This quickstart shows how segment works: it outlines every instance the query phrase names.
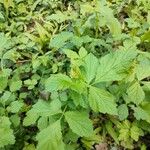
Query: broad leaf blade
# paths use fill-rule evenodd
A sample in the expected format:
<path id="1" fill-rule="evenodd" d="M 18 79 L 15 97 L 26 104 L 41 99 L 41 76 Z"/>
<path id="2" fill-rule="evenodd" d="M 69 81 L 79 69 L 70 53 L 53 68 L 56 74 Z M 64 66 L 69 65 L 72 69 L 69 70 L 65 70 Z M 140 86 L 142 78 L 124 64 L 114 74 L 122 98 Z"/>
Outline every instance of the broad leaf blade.
<path id="1" fill-rule="evenodd" d="M 27 115 L 24 120 L 24 125 L 27 126 L 35 123 L 36 121 L 40 116 L 43 117 L 45 116 L 46 117 L 61 113 L 61 104 L 59 100 L 53 100 L 51 103 L 40 100 L 34 105 L 33 104 L 33 108 L 27 112 Z"/>
<path id="2" fill-rule="evenodd" d="M 128 69 L 130 68 L 133 62 L 133 60 L 136 56 L 138 54 L 134 51 L 130 50 L 119 50 L 117 51 L 109 54 L 105 56 L 100 59 L 100 64 L 97 71 L 95 83 L 103 82 L 108 81 L 117 81 L 121 80 L 125 77 L 126 77 Z"/>
<path id="3" fill-rule="evenodd" d="M 90 136 L 93 132 L 93 130 L 92 123 L 88 117 L 88 115 L 84 112 L 73 111 L 69 111 L 65 113 L 65 117 L 69 125 L 73 132 L 77 134 L 82 137 L 84 136 L 86 137 Z"/>
<path id="4" fill-rule="evenodd" d="M 117 115 L 117 110 L 113 95 L 112 95 L 108 92 L 102 89 L 97 89 L 99 88 L 93 87 L 91 86 L 89 90 L 89 102 L 90 106 L 92 109 L 93 110 L 96 112 L 109 113 L 107 114 Z"/>
<path id="5" fill-rule="evenodd" d="M 84 66 L 86 74 L 86 79 L 89 84 L 95 77 L 98 65 L 98 60 L 94 55 L 90 53 L 91 54 L 88 54 L 85 58 L 85 62 Z"/>
<path id="6" fill-rule="evenodd" d="M 44 129 L 40 132 L 38 134 L 36 137 L 37 141 L 38 141 L 37 150 L 64 150 L 64 145 L 62 139 L 62 135 L 61 131 L 60 120 L 58 120 L 58 121 L 52 124 L 46 128 Z"/>
<path id="7" fill-rule="evenodd" d="M 72 83 L 72 81 L 68 76 L 61 74 L 56 74 L 58 75 L 53 75 L 49 78 L 46 80 L 45 86 L 46 90 L 52 92 L 53 91 L 62 90 L 66 89 L 70 87 Z"/>
<path id="8" fill-rule="evenodd" d="M 15 138 L 13 134 L 13 131 L 10 127 L 11 124 L 9 118 L 4 116 L 2 117 L 0 117 L 0 136 L 1 134 L 0 139 L 0 148 L 2 148 L 7 145 L 10 144 L 14 144 L 15 142 Z"/>
<path id="9" fill-rule="evenodd" d="M 142 88 L 138 82 L 136 82 L 132 84 L 127 90 L 127 97 L 125 98 L 126 102 L 129 102 L 127 103 L 132 102 L 138 105 L 139 104 L 144 100 L 145 96 L 145 94 Z"/>

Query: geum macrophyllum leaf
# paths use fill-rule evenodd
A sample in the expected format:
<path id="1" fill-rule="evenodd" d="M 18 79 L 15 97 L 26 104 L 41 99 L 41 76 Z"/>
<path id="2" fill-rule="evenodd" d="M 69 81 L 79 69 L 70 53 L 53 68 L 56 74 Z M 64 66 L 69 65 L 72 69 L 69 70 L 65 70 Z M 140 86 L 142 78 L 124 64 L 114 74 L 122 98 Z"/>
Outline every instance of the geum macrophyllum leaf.
<path id="1" fill-rule="evenodd" d="M 139 64 L 138 64 L 136 69 L 136 73 L 138 80 L 141 80 L 150 76 L 150 58 L 149 58 L 142 56 L 138 58 Z"/>
<path id="2" fill-rule="evenodd" d="M 88 116 L 89 115 L 85 112 L 71 111 L 69 111 L 65 113 L 65 118 L 69 125 L 69 126 L 72 130 L 72 131 L 82 137 L 84 136 L 87 137 L 91 135 L 92 135 L 93 132 L 93 128 L 92 123 Z"/>
<path id="3" fill-rule="evenodd" d="M 145 98 L 145 94 L 142 88 L 138 82 L 136 82 L 132 84 L 127 90 L 127 97 L 126 95 L 125 99 L 127 103 L 132 102 L 136 104 L 137 105 L 141 103 L 144 99 Z"/>
<path id="4" fill-rule="evenodd" d="M 72 36 L 73 38 L 73 33 L 71 32 L 61 32 L 61 33 L 57 35 L 53 38 L 52 38 L 50 42 L 49 47 L 53 47 L 58 49 L 62 47 L 66 44 L 66 40 L 67 42 Z"/>
<path id="5" fill-rule="evenodd" d="M 37 134 L 36 138 L 38 142 L 37 149 L 38 150 L 64 150 L 64 144 L 62 140 L 62 135 L 61 131 L 60 120 L 57 121 L 50 125 L 46 128 L 42 130 L 42 131 Z"/>
<path id="6" fill-rule="evenodd" d="M 32 109 L 27 112 L 27 116 L 25 117 L 24 122 L 23 122 L 25 126 L 27 126 L 35 123 L 38 118 L 40 117 L 44 117 L 44 116 L 46 117 L 61 113 L 62 112 L 61 109 L 61 103 L 60 101 L 56 99 L 56 100 L 51 101 L 53 102 L 48 102 L 40 100 L 34 105 L 33 105 Z"/>
<path id="7" fill-rule="evenodd" d="M 72 81 L 71 78 L 68 77 L 68 76 L 61 74 L 56 74 L 58 75 L 53 75 L 49 78 L 46 80 L 45 85 L 46 90 L 50 92 L 54 91 L 63 90 L 67 89 L 68 88 L 72 85 Z"/>
<path id="8" fill-rule="evenodd" d="M 117 115 L 118 114 L 117 111 L 115 100 L 114 96 L 110 94 L 110 93 L 105 90 L 101 89 L 91 86 L 89 89 L 89 99 L 88 97 L 89 104 L 93 111 L 98 112 L 104 113 L 104 114 L 106 113 L 114 115 Z"/>
<path id="9" fill-rule="evenodd" d="M 86 79 L 87 83 L 90 83 L 95 77 L 97 69 L 99 63 L 97 58 L 91 53 L 89 54 L 85 57 L 85 61 L 84 66 L 86 74 Z"/>
<path id="10" fill-rule="evenodd" d="M 122 120 L 123 120 L 127 118 L 129 114 L 127 105 L 126 104 L 122 104 L 118 107 L 118 111 L 119 119 Z"/>
<path id="11" fill-rule="evenodd" d="M 97 70 L 97 72 L 95 82 L 96 83 L 110 81 L 119 81 L 126 77 L 128 69 L 130 68 L 132 64 L 135 57 L 136 57 L 137 53 L 136 51 L 128 50 L 118 50 L 118 51 L 108 54 L 100 59 L 100 64 Z"/>
<path id="12" fill-rule="evenodd" d="M 2 148 L 7 145 L 10 144 L 14 144 L 15 142 L 15 138 L 13 132 L 13 131 L 10 127 L 11 123 L 8 117 L 2 116 L 4 117 L 0 117 L 0 148 Z"/>
<path id="13" fill-rule="evenodd" d="M 140 106 L 137 107 L 133 106 L 132 105 L 132 109 L 134 110 L 134 115 L 137 120 L 144 120 L 150 123 L 150 103 L 148 102 L 146 102 Z"/>

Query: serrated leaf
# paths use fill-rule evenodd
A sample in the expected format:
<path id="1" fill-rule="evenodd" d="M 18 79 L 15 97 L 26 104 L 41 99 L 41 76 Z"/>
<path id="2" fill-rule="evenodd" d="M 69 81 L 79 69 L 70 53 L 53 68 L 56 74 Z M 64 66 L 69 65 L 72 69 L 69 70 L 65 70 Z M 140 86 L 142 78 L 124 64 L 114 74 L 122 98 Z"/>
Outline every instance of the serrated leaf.
<path id="1" fill-rule="evenodd" d="M 9 112 L 15 113 L 19 112 L 19 111 L 23 105 L 23 102 L 18 101 L 14 101 L 14 103 L 13 101 L 7 109 Z"/>
<path id="2" fill-rule="evenodd" d="M 40 131 L 46 128 L 49 124 L 48 117 L 41 117 L 38 121 L 38 128 Z"/>
<path id="3" fill-rule="evenodd" d="M 55 36 L 50 42 L 49 47 L 53 47 L 58 49 L 64 46 L 65 45 L 67 40 L 68 40 L 73 36 L 72 32 L 61 32 L 61 33 Z"/>
<path id="4" fill-rule="evenodd" d="M 0 139 L 0 148 L 2 148 L 7 145 L 10 144 L 14 144 L 15 142 L 15 138 L 13 134 L 13 131 L 10 127 L 11 123 L 8 117 L 2 116 L 4 117 L 0 117 L 0 136 L 1 134 Z"/>
<path id="5" fill-rule="evenodd" d="M 139 107 L 132 107 L 132 108 L 134 111 L 134 115 L 137 120 L 144 120 L 150 123 L 150 114 L 149 110 L 144 110 L 143 108 Z"/>
<path id="6" fill-rule="evenodd" d="M 118 136 L 116 131 L 114 130 L 113 125 L 109 120 L 107 123 L 106 121 L 106 127 L 108 134 L 112 135 L 111 136 L 118 145 L 119 143 Z"/>
<path id="7" fill-rule="evenodd" d="M 132 125 L 131 129 L 130 130 L 130 135 L 133 140 L 138 141 L 140 136 L 144 134 L 143 133 L 142 130 L 135 125 Z"/>
<path id="8" fill-rule="evenodd" d="M 68 88 L 72 85 L 72 81 L 71 78 L 68 77 L 68 76 L 61 74 L 56 74 L 58 75 L 53 75 L 49 78 L 46 80 L 45 85 L 46 90 L 52 92 L 53 91 L 64 90 Z"/>
<path id="9" fill-rule="evenodd" d="M 93 132 L 93 128 L 92 123 L 88 116 L 85 112 L 71 111 L 69 111 L 65 113 L 65 118 L 68 123 L 70 128 L 72 129 L 72 131 L 82 137 L 84 136 L 86 137 L 90 136 Z"/>
<path id="10" fill-rule="evenodd" d="M 91 86 L 89 90 L 89 99 L 88 99 L 90 106 L 92 109 L 93 110 L 96 112 L 101 112 L 105 114 L 106 113 L 114 115 L 117 115 L 117 110 L 116 105 L 114 100 L 115 100 L 113 95 L 112 95 L 108 92 L 102 89 L 97 89 L 99 88 L 93 87 Z"/>
<path id="11" fill-rule="evenodd" d="M 119 50 L 113 53 L 108 54 L 100 59 L 100 64 L 97 71 L 95 82 L 96 83 L 107 81 L 118 81 L 123 79 L 127 74 L 127 72 L 133 62 L 133 59 L 136 57 L 137 53 L 137 52 L 130 50 Z"/>
<path id="12" fill-rule="evenodd" d="M 37 149 L 38 150 L 64 150 L 64 145 L 62 139 L 62 135 L 61 131 L 60 120 L 59 120 L 54 123 L 50 125 L 46 128 L 42 130 L 42 131 L 37 134 L 36 138 L 38 142 Z"/>
<path id="13" fill-rule="evenodd" d="M 34 105 L 33 105 L 32 109 L 27 112 L 27 116 L 25 117 L 24 122 L 23 122 L 25 126 L 27 126 L 35 123 L 38 118 L 41 117 L 48 116 L 46 117 L 61 113 L 61 105 L 60 101 L 56 99 L 56 100 L 51 101 L 53 102 L 48 102 L 40 100 Z"/>
<path id="14" fill-rule="evenodd" d="M 145 78 L 150 76 L 150 59 L 149 59 L 145 57 L 140 57 L 142 58 L 139 58 L 140 63 L 138 64 L 136 69 L 136 73 L 138 80 L 141 80 Z"/>
<path id="15" fill-rule="evenodd" d="M 14 92 L 20 89 L 22 85 L 22 81 L 18 80 L 20 81 L 12 81 L 10 85 L 10 91 L 13 92 Z"/>
<path id="16" fill-rule="evenodd" d="M 129 114 L 127 105 L 125 104 L 123 104 L 118 107 L 118 111 L 119 119 L 122 120 L 126 119 L 127 118 Z"/>
<path id="17" fill-rule="evenodd" d="M 4 48 L 5 48 L 7 44 L 7 40 L 8 40 L 6 36 L 5 37 L 4 33 L 0 33 L 0 40 L 1 38 L 0 43 L 0 56 L 1 58 L 1 53 Z"/>
<path id="18" fill-rule="evenodd" d="M 86 76 L 86 81 L 89 83 L 94 79 L 96 74 L 97 69 L 99 62 L 98 64 L 98 59 L 92 54 L 91 53 L 89 54 L 85 57 L 85 61 L 84 66 L 85 70 L 86 74 L 85 72 Z"/>
<path id="19" fill-rule="evenodd" d="M 144 99 L 145 98 L 145 94 L 142 88 L 138 82 L 136 82 L 132 84 L 127 90 L 127 97 L 125 98 L 126 102 L 129 102 L 127 103 L 131 102 L 135 103 L 137 105 L 141 103 Z"/>
<path id="20" fill-rule="evenodd" d="M 118 127 L 120 128 L 119 133 L 119 140 L 126 141 L 128 141 L 130 137 L 130 127 L 131 125 L 129 121 L 127 120 L 126 120 Z"/>

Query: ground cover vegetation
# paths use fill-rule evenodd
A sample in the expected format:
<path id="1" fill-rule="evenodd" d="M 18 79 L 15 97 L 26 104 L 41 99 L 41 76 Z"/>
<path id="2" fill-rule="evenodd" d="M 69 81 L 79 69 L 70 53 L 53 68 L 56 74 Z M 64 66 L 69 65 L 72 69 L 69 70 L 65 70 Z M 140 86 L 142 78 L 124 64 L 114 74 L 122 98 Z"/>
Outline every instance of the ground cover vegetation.
<path id="1" fill-rule="evenodd" d="M 111 150 L 134 149 L 145 150 L 150 148 L 150 50 L 150 0 L 0 0 L 0 150 L 90 150 L 94 149 L 99 150 Z"/>

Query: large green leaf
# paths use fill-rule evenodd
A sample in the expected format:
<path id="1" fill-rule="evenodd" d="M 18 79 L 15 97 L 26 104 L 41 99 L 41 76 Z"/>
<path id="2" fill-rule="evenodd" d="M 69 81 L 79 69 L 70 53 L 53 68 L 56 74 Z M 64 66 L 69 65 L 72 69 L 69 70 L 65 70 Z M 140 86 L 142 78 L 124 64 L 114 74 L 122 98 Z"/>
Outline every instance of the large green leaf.
<path id="1" fill-rule="evenodd" d="M 0 136 L 1 134 L 0 139 L 0 148 L 2 148 L 7 145 L 10 144 L 14 144 L 15 142 L 15 138 L 13 134 L 13 131 L 10 127 L 11 123 L 8 117 L 2 116 L 4 117 L 0 117 Z"/>
<path id="2" fill-rule="evenodd" d="M 51 101 L 53 102 L 48 102 L 40 100 L 34 105 L 33 104 L 33 108 L 27 112 L 27 115 L 24 120 L 24 125 L 27 126 L 35 123 L 37 119 L 41 116 L 44 117 L 44 116 L 46 117 L 60 113 L 61 113 L 61 105 L 60 101 L 56 99 L 56 100 Z"/>
<path id="3" fill-rule="evenodd" d="M 23 105 L 23 102 L 19 101 L 14 101 L 10 104 L 11 105 L 7 107 L 7 111 L 9 111 L 13 113 L 15 113 L 19 112 L 19 111 Z"/>
<path id="4" fill-rule="evenodd" d="M 141 80 L 145 78 L 150 76 L 150 59 L 145 57 L 139 57 L 138 61 L 139 60 L 140 61 L 138 65 L 137 64 L 136 73 L 138 80 Z"/>
<path id="5" fill-rule="evenodd" d="M 150 109 L 148 109 L 148 110 L 143 108 L 139 106 L 140 107 L 133 107 L 132 105 L 132 109 L 134 110 L 134 115 L 137 120 L 144 120 L 150 123 Z M 150 105 L 148 104 L 149 105 L 145 104 L 148 105 L 146 106 L 150 108 Z"/>
<path id="6" fill-rule="evenodd" d="M 56 74 L 58 75 L 53 75 L 49 78 L 46 80 L 45 86 L 46 90 L 52 92 L 52 91 L 63 90 L 70 87 L 72 85 L 72 81 L 68 76 L 61 74 Z"/>
<path id="7" fill-rule="evenodd" d="M 72 131 L 82 137 L 84 136 L 86 137 L 90 136 L 93 132 L 92 122 L 90 120 L 87 114 L 88 113 L 83 112 L 73 111 L 69 111 L 65 113 L 65 117 L 69 125 L 69 126 L 72 130 Z"/>
<path id="8" fill-rule="evenodd" d="M 127 90 L 127 97 L 125 98 L 126 102 L 129 102 L 127 103 L 132 102 L 138 105 L 139 104 L 144 100 L 145 96 L 145 94 L 142 88 L 138 82 L 136 82 L 132 84 Z"/>
<path id="9" fill-rule="evenodd" d="M 95 83 L 107 81 L 117 81 L 121 80 L 126 76 L 128 72 L 127 72 L 131 65 L 132 65 L 133 61 L 137 54 L 135 51 L 129 50 L 119 50 L 117 51 L 109 54 L 105 56 L 100 59 L 100 64 L 97 71 Z"/>
<path id="10" fill-rule="evenodd" d="M 94 55 L 90 53 L 91 54 L 88 54 L 85 58 L 85 62 L 84 66 L 86 74 L 86 79 L 89 84 L 95 77 L 98 65 L 98 60 Z"/>
<path id="11" fill-rule="evenodd" d="M 93 110 L 96 112 L 108 113 L 109 114 L 117 115 L 117 110 L 116 105 L 114 100 L 114 96 L 112 95 L 108 92 L 102 89 L 97 89 L 99 88 L 93 87 L 91 86 L 89 90 L 89 102 L 90 106 L 92 109 Z"/>
<path id="12" fill-rule="evenodd" d="M 61 131 L 60 120 L 59 120 L 54 123 L 50 125 L 46 128 L 42 130 L 42 131 L 37 134 L 36 138 L 38 142 L 37 149 L 38 150 L 64 150 L 64 145 L 62 139 L 62 135 Z"/>
<path id="13" fill-rule="evenodd" d="M 66 43 L 66 41 L 70 39 L 72 36 L 73 38 L 73 36 L 72 32 L 61 32 L 61 33 L 57 35 L 52 39 L 51 40 L 49 46 L 52 47 L 59 49 L 59 48 L 63 47 Z"/>

